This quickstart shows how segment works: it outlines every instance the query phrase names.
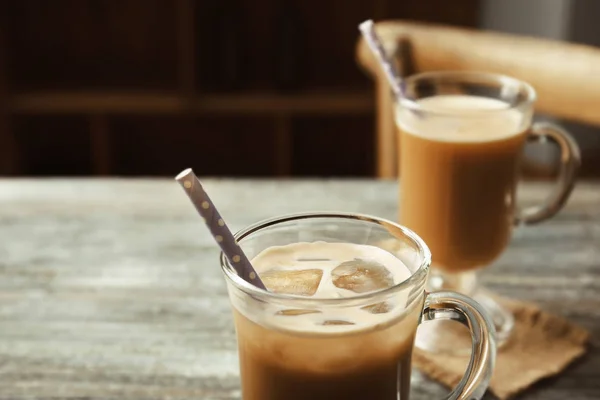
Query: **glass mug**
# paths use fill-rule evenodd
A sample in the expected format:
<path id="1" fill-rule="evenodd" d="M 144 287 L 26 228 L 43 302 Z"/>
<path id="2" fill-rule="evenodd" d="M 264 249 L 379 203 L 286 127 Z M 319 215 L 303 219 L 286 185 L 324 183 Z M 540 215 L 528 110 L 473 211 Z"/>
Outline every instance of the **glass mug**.
<path id="1" fill-rule="evenodd" d="M 527 83 L 502 75 L 472 72 L 430 72 L 416 75 L 405 79 L 406 98 L 397 101 L 395 117 L 399 129 L 400 181 L 400 222 L 416 232 L 429 246 L 433 254 L 432 275 L 429 286 L 430 290 L 454 290 L 472 297 L 486 308 L 494 321 L 500 345 L 508 339 L 514 324 L 514 316 L 478 286 L 475 271 L 493 262 L 507 247 L 514 225 L 536 223 L 551 217 L 561 209 L 572 191 L 580 161 L 579 149 L 569 134 L 558 127 L 548 123 L 532 124 L 533 109 L 536 98 L 535 90 Z M 552 141 L 559 145 L 561 155 L 557 188 L 545 204 L 520 210 L 514 205 L 521 159 L 526 143 Z M 458 351 L 456 344 L 447 348 L 432 334 L 430 342 L 420 341 L 419 347 L 437 351 Z"/>
<path id="2" fill-rule="evenodd" d="M 458 321 L 470 330 L 472 338 L 472 357 L 464 377 L 447 399 L 481 399 L 488 386 L 495 360 L 495 341 L 492 321 L 485 316 L 476 302 L 460 294 L 448 292 L 426 293 L 425 286 L 431 259 L 428 247 L 415 233 L 395 223 L 366 215 L 335 213 L 308 213 L 278 217 L 249 227 L 234 235 L 240 246 L 251 259 L 266 248 L 294 243 L 322 241 L 333 243 L 367 244 L 383 248 L 402 261 L 410 271 L 410 278 L 386 289 L 342 298 L 315 298 L 264 291 L 244 281 L 221 253 L 221 262 L 233 311 L 238 343 L 243 400 L 328 400 L 333 399 L 356 400 L 407 400 L 409 395 L 412 349 L 417 328 L 422 321 L 447 320 Z M 388 304 L 381 313 L 370 314 L 369 325 L 346 319 L 349 314 L 368 313 L 365 308 Z M 327 315 L 329 319 L 343 316 L 348 324 L 315 324 L 315 315 Z"/>

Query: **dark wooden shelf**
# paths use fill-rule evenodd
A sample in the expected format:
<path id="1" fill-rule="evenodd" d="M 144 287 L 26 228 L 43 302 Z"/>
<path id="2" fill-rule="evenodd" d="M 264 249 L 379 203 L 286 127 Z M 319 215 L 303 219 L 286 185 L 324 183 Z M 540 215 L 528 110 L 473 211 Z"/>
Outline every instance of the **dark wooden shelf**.
<path id="1" fill-rule="evenodd" d="M 101 91 L 79 92 L 32 92 L 13 95 L 9 101 L 10 112 L 18 114 L 129 114 L 144 113 L 174 114 L 187 112 L 194 113 L 277 114 L 283 113 L 290 114 L 366 114 L 372 112 L 374 107 L 373 98 L 371 92 L 305 92 L 289 95 L 270 93 L 208 94 L 189 99 L 176 94 L 140 92 L 105 92 Z"/>
<path id="2" fill-rule="evenodd" d="M 21 114 L 65 114 L 82 113 L 86 114 L 111 113 L 177 113 L 183 110 L 184 104 L 181 97 L 176 95 L 153 93 L 115 92 L 32 92 L 13 95 L 9 101 L 10 112 Z"/>
<path id="3" fill-rule="evenodd" d="M 182 159 L 208 173 L 238 175 L 363 175 L 372 173 L 374 95 L 371 82 L 355 65 L 356 24 L 368 16 L 377 20 L 399 18 L 472 26 L 476 23 L 478 0 L 430 0 L 427 4 L 381 0 L 366 2 L 322 1 L 317 12 L 309 2 L 294 0 L 284 2 L 289 8 L 277 1 L 221 0 L 214 2 L 195 0 L 127 0 L 115 2 L 56 0 L 47 3 L 34 0 L 0 2 L 0 175 L 91 173 L 98 175 L 123 174 L 171 174 Z M 212 159 L 211 149 L 222 147 L 235 148 L 228 159 Z M 342 142 L 347 158 L 333 158 Z M 140 141 L 150 150 L 136 152 Z M 76 146 L 77 154 L 67 154 Z M 172 140 L 176 134 L 182 141 Z"/>
<path id="4" fill-rule="evenodd" d="M 233 113 L 248 113 L 257 114 L 264 113 L 317 114 L 336 114 L 340 113 L 353 114 L 366 114 L 374 111 L 374 103 L 373 96 L 369 91 L 357 92 L 341 92 L 330 91 L 326 92 L 306 92 L 290 95 L 263 93 L 255 93 L 235 95 L 208 95 L 200 96 L 194 103 L 194 108 L 198 111 Z"/>

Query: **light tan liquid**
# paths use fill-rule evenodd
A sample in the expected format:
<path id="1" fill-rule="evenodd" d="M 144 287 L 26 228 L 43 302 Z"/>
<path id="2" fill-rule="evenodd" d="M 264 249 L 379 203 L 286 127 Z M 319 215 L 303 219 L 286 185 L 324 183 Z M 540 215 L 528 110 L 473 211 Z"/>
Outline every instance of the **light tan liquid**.
<path id="1" fill-rule="evenodd" d="M 421 118 L 399 108 L 396 117 L 400 132 L 399 150 L 400 158 L 400 221 L 421 236 L 432 251 L 433 265 L 448 272 L 460 272 L 485 266 L 498 257 L 507 245 L 513 223 L 516 186 L 521 155 L 528 126 L 528 117 L 509 107 L 507 103 L 495 99 L 462 95 L 444 95 L 426 98 L 419 101 L 421 108 L 432 112 Z"/>
<path id="2" fill-rule="evenodd" d="M 284 305 L 262 303 L 259 310 L 244 309 L 233 304 L 240 356 L 243 400 L 329 400 L 333 399 L 356 400 L 398 400 L 407 400 L 410 383 L 412 347 L 422 305 L 422 299 L 406 305 L 407 292 L 385 302 L 388 308 L 367 309 L 363 307 L 339 308 L 316 307 L 309 310 L 290 310 Z M 330 272 L 338 265 L 357 256 L 383 263 L 391 273 L 394 285 L 410 276 L 410 271 L 396 258 L 386 251 L 369 246 L 317 242 L 293 244 L 264 250 L 252 262 L 271 291 L 284 292 L 287 286 L 294 292 L 312 293 L 309 297 L 322 299 L 355 296 L 354 292 L 336 287 Z M 270 271 L 317 270 L 324 272 L 316 285 L 269 277 Z M 304 278 L 312 281 L 314 276 L 306 274 Z"/>

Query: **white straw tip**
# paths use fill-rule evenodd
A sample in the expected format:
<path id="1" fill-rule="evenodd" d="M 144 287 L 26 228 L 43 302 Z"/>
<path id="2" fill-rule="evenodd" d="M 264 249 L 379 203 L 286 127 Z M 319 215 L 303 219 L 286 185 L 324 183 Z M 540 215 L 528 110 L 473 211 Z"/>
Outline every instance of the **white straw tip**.
<path id="1" fill-rule="evenodd" d="M 359 30 L 363 32 L 367 32 L 371 30 L 373 28 L 374 24 L 373 20 L 369 19 L 359 24 Z"/>
<path id="2" fill-rule="evenodd" d="M 178 174 L 175 178 L 175 180 L 180 180 L 187 176 L 191 173 L 192 173 L 192 169 L 191 168 L 187 168 Z"/>

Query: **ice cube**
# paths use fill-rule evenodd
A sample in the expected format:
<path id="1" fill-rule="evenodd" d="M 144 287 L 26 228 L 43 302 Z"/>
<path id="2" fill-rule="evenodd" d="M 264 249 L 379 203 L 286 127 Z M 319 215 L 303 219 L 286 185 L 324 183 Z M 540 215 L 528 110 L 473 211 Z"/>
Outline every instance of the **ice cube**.
<path id="1" fill-rule="evenodd" d="M 335 325 L 354 325 L 354 323 L 348 321 L 340 320 L 327 320 L 323 322 L 322 325 L 326 326 Z"/>
<path id="2" fill-rule="evenodd" d="M 260 274 L 260 277 L 267 288 L 271 291 L 277 293 L 297 295 L 307 296 L 311 296 L 316 293 L 322 277 L 323 271 L 319 269 L 309 269 L 305 270 L 270 270 Z"/>
<path id="3" fill-rule="evenodd" d="M 371 305 L 362 307 L 362 309 L 367 311 L 373 314 L 379 314 L 386 313 L 392 310 L 393 307 L 389 304 L 385 302 L 381 302 Z"/>
<path id="4" fill-rule="evenodd" d="M 295 316 L 309 314 L 319 313 L 321 312 L 317 310 L 299 309 L 284 309 L 286 310 L 281 310 L 276 313 L 276 315 L 287 316 Z"/>
<path id="5" fill-rule="evenodd" d="M 356 258 L 353 260 L 344 262 L 335 268 L 332 272 L 332 282 L 336 287 L 349 290 L 358 293 L 365 293 L 383 289 L 393 286 L 394 283 L 392 274 L 384 265 L 372 260 L 364 260 Z"/>

